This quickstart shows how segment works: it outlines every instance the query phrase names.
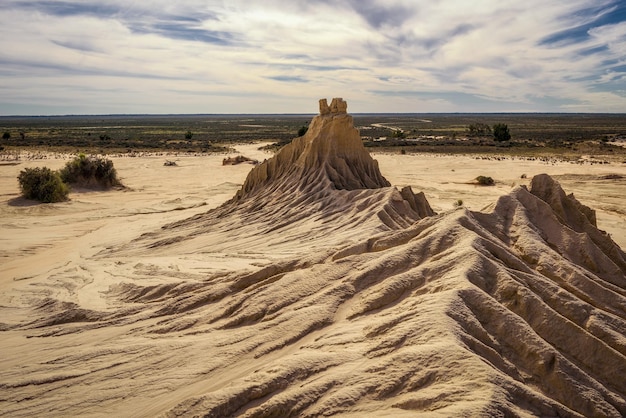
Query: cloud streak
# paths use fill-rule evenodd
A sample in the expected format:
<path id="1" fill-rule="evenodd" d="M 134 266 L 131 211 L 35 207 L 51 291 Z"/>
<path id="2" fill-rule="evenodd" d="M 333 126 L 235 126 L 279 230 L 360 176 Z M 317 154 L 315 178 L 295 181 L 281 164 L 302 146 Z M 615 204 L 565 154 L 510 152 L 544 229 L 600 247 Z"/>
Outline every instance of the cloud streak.
<path id="1" fill-rule="evenodd" d="M 80 113 L 252 113 L 314 112 L 317 97 L 343 96 L 350 101 L 351 112 L 483 112 L 487 111 L 622 112 L 626 109 L 626 7 L 621 0 L 560 0 L 547 3 L 542 0 L 512 1 L 483 0 L 479 2 L 418 2 L 406 0 L 352 0 L 315 2 L 269 0 L 261 5 L 239 0 L 223 1 L 185 0 L 174 2 L 162 0 L 48 1 L 4 0 L 0 6 L 0 37 L 4 44 L 0 51 L 1 114 Z"/>

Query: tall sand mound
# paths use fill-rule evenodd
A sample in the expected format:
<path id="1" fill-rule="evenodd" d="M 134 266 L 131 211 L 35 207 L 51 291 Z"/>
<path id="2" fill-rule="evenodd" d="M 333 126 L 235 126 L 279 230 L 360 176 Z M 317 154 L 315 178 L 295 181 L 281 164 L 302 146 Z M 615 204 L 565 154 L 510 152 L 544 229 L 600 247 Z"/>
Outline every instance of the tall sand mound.
<path id="1" fill-rule="evenodd" d="M 282 193 L 331 189 L 342 190 L 375 189 L 389 187 L 389 183 L 381 174 L 376 163 L 363 146 L 358 130 L 354 128 L 352 116 L 346 113 L 347 104 L 341 99 L 335 98 L 329 107 L 325 98 L 320 101 L 320 114 L 313 119 L 305 135 L 296 139 L 280 150 L 274 157 L 252 170 L 241 190 L 236 196 L 235 201 L 259 195 L 266 196 L 278 190 Z"/>
<path id="2" fill-rule="evenodd" d="M 11 416 L 301 416 L 477 416 L 626 417 L 626 254 L 596 224 L 594 213 L 547 175 L 535 176 L 529 187 L 518 186 L 481 212 L 462 208 L 434 215 L 424 197 L 390 187 L 369 156 L 362 152 L 342 102 L 337 100 L 327 109 L 323 104 L 308 133 L 253 170 L 237 195 L 221 207 L 143 236 L 125 245 L 58 269 L 49 277 L 80 297 L 64 301 L 54 291 L 23 293 L 13 321 L 1 325 L 7 356 L 2 367 L 0 410 Z M 264 265 L 215 274 L 181 267 L 198 262 L 217 247 L 228 254 L 266 254 Z M 76 283 L 93 279 L 102 269 L 115 280 L 102 292 L 106 309 L 88 303 Z"/>
<path id="3" fill-rule="evenodd" d="M 358 131 L 354 128 L 352 116 L 346 113 L 347 104 L 336 97 L 328 107 L 326 99 L 320 100 L 320 114 L 314 117 L 306 134 L 297 138 L 277 152 L 275 156 L 253 168 L 241 188 L 232 199 L 220 207 L 209 212 L 177 223 L 164 226 L 161 231 L 147 234 L 134 244 L 136 251 L 172 251 L 172 247 L 184 247 L 190 250 L 202 251 L 207 248 L 207 240 L 211 241 L 211 251 L 221 251 L 227 248 L 230 252 L 250 251 L 250 247 L 269 247 L 274 256 L 299 252 L 308 253 L 311 247 L 322 248 L 342 244 L 361 236 L 364 228 L 373 233 L 408 227 L 417 220 L 434 214 L 423 193 L 415 193 L 408 187 L 400 191 L 390 185 L 380 172 L 377 164 L 364 147 Z M 216 235 L 221 235 L 222 246 L 216 247 L 213 242 Z"/>

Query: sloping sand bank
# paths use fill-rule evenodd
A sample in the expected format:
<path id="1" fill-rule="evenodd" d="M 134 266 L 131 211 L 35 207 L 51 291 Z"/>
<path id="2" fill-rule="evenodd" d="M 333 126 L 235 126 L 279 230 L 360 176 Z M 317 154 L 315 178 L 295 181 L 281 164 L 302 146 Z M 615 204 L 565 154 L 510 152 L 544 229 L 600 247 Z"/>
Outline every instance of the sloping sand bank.
<path id="1" fill-rule="evenodd" d="M 71 202 L 39 206 L 19 198 L 15 176 L 24 166 L 62 166 L 63 159 L 0 167 L 1 198 L 0 337 L 0 413 L 7 416 L 324 416 L 414 416 L 417 412 L 433 416 L 625 416 L 626 404 L 626 256 L 619 246 L 626 238 L 626 216 L 622 210 L 626 172 L 624 165 L 586 165 L 520 160 L 488 161 L 469 157 L 376 155 L 377 163 L 355 142 L 349 115 L 335 111 L 314 119 L 308 134 L 260 166 L 221 166 L 223 156 L 179 157 L 175 167 L 164 167 L 162 157 L 114 158 L 127 191 L 73 193 Z M 497 186 L 479 187 L 468 183 L 478 175 L 493 176 Z M 245 156 L 261 160 L 271 157 L 250 146 L 239 147 Z"/>

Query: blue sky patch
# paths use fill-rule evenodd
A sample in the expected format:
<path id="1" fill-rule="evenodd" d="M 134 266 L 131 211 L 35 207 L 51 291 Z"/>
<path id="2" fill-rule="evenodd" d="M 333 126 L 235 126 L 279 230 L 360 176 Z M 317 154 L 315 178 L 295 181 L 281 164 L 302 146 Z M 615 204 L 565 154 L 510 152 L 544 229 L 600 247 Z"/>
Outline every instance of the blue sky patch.
<path id="1" fill-rule="evenodd" d="M 594 6 L 574 12 L 567 20 L 582 22 L 562 31 L 549 35 L 542 40 L 541 45 L 552 46 L 560 44 L 571 44 L 580 43 L 589 39 L 590 35 L 589 33 L 591 29 L 607 25 L 619 24 L 626 21 L 626 3 L 622 0 L 618 0 L 607 6 L 602 7 Z"/>

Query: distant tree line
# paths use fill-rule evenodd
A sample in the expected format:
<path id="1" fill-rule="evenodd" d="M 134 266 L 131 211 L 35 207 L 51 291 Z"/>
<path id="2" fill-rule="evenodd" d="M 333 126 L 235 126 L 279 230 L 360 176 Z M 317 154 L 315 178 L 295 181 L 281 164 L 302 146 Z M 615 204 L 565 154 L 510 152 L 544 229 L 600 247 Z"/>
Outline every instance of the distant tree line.
<path id="1" fill-rule="evenodd" d="M 488 136 L 493 134 L 494 140 L 499 142 L 511 140 L 511 135 L 509 131 L 508 125 L 503 123 L 497 123 L 493 125 L 493 128 L 484 123 L 478 122 L 471 124 L 467 127 L 467 132 L 469 136 L 475 137 L 484 136 Z"/>

